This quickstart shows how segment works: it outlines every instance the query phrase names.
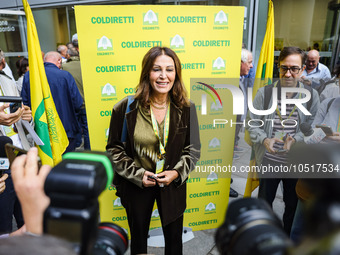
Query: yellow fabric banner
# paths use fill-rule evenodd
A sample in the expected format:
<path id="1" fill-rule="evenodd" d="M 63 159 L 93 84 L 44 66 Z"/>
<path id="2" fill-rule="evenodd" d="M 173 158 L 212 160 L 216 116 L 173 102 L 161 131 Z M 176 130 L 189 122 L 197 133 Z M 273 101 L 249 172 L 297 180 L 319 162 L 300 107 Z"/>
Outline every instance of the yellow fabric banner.
<path id="1" fill-rule="evenodd" d="M 22 0 L 24 8 L 26 14 L 27 24 L 28 55 L 29 59 L 30 87 L 32 115 L 34 120 L 36 132 L 45 145 L 39 147 L 38 145 L 39 155 L 43 164 L 47 164 L 53 166 L 62 160 L 62 154 L 68 146 L 68 139 L 65 131 L 55 107 L 55 106 L 47 79 L 43 63 L 42 55 L 39 40 L 33 15 L 27 0 Z"/>
<path id="2" fill-rule="evenodd" d="M 75 10 L 81 62 L 86 107 L 91 145 L 92 149 L 104 151 L 108 136 L 109 122 L 113 105 L 126 96 L 134 94 L 141 71 L 141 65 L 143 57 L 149 49 L 155 46 L 164 46 L 172 48 L 181 60 L 183 80 L 188 91 L 195 90 L 197 83 L 191 83 L 191 78 L 203 78 L 196 81 L 208 82 L 207 78 L 235 78 L 239 81 L 244 11 L 244 7 L 208 6 L 170 6 L 154 5 L 116 6 L 76 6 Z M 203 229 L 216 228 L 223 222 L 228 201 L 230 179 L 221 177 L 214 173 L 207 172 L 199 174 L 193 173 L 188 180 L 187 201 L 187 207 L 184 217 L 184 226 L 189 227 L 194 231 Z M 222 138 L 216 138 L 216 131 L 212 124 L 200 123 L 200 128 L 202 148 L 201 160 L 197 163 L 202 169 L 206 166 L 219 164 L 228 165 L 232 164 L 234 128 L 221 127 L 219 134 Z M 120 198 L 115 196 L 115 189 L 112 185 L 100 198 L 101 220 L 114 222 L 128 229 L 125 211 L 120 202 Z M 155 205 L 151 219 L 151 229 L 161 226 L 158 211 Z M 232 107 L 232 100 L 228 99 L 222 111 L 218 108 L 216 114 L 226 114 Z M 198 118 L 201 114 L 200 109 L 200 98 L 196 103 Z"/>
<path id="3" fill-rule="evenodd" d="M 268 84 L 271 84 L 273 76 L 274 58 L 274 12 L 273 1 L 269 0 L 268 15 L 266 31 L 262 46 L 257 68 L 253 90 L 253 100 L 258 89 Z M 245 190 L 244 197 L 250 197 L 252 192 L 256 189 L 259 184 L 258 178 L 254 177 L 254 173 L 250 173 L 249 172 Z M 249 165 L 251 167 L 256 165 L 255 156 L 253 149 L 251 159 Z M 248 132 L 245 132 L 245 141 L 250 145 L 252 145 Z"/>

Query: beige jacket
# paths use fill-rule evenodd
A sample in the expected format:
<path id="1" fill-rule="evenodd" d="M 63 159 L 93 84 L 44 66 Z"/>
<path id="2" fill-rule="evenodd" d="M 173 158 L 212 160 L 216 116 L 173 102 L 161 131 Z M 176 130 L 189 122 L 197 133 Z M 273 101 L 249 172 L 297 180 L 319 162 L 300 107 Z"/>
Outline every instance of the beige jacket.
<path id="1" fill-rule="evenodd" d="M 16 87 L 16 86 L 15 82 L 6 75 L 0 72 L 0 85 L 2 92 L 4 96 L 20 96 Z M 25 150 L 27 150 L 31 147 L 29 142 L 27 138 L 22 124 L 22 120 L 20 120 L 14 124 L 18 130 L 18 134 L 20 138 L 22 145 Z M 0 128 L 0 135 L 3 136 L 2 130 Z"/>

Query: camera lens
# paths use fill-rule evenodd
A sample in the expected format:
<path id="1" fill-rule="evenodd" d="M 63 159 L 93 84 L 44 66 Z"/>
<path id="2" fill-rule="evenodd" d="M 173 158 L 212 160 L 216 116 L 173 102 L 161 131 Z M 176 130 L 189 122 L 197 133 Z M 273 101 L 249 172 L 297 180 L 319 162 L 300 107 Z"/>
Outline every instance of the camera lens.
<path id="1" fill-rule="evenodd" d="M 126 251 L 128 247 L 128 238 L 126 233 L 124 229 L 113 223 L 100 223 L 98 227 L 98 235 L 97 240 L 94 246 L 92 254 L 95 255 L 107 255 L 105 254 L 114 255 L 123 255 Z"/>
<path id="2" fill-rule="evenodd" d="M 215 237 L 217 246 L 221 254 L 226 254 L 237 255 L 241 254 L 246 255 L 250 254 L 255 255 L 284 254 L 287 248 L 293 245 L 281 227 L 281 223 L 272 211 L 268 204 L 263 200 L 251 198 L 246 198 L 244 199 L 235 200 L 229 204 L 229 206 L 224 223 L 218 230 Z"/>

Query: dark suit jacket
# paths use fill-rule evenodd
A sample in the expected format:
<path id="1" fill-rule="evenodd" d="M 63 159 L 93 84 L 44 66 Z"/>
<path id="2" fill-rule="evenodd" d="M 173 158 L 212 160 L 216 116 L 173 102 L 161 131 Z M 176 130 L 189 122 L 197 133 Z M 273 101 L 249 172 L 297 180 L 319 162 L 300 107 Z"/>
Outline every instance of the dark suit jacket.
<path id="1" fill-rule="evenodd" d="M 198 120 L 194 103 L 190 103 L 190 107 L 185 107 L 179 108 L 174 103 L 170 103 L 170 122 L 168 142 L 166 148 L 166 154 L 164 170 L 175 170 L 180 174 L 178 180 L 174 181 L 168 186 L 161 189 L 161 208 L 158 208 L 163 220 L 163 226 L 172 222 L 182 215 L 186 207 L 186 181 L 189 174 L 194 168 L 200 156 L 200 144 Z M 126 114 L 128 136 L 125 147 L 121 141 L 121 136 L 126 109 L 128 100 L 125 98 L 115 105 L 112 112 L 108 142 L 106 148 L 116 166 L 115 174 L 113 182 L 117 189 L 117 196 L 121 197 L 122 204 L 124 205 L 124 196 L 131 190 L 135 190 L 136 185 L 143 190 L 142 180 L 145 169 L 137 167 L 134 161 L 134 150 L 133 146 L 134 142 L 134 133 L 138 109 L 137 108 L 138 103 L 136 99 L 130 106 L 131 111 Z"/>

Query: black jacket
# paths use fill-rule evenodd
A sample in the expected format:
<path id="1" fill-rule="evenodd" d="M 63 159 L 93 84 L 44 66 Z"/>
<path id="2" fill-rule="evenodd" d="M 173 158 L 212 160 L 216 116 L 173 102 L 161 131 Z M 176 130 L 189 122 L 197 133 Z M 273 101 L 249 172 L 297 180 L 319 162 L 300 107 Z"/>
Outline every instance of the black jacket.
<path id="1" fill-rule="evenodd" d="M 190 173 L 194 168 L 200 156 L 200 148 L 199 127 L 195 106 L 192 102 L 189 107 L 178 108 L 174 103 L 170 103 L 170 122 L 168 142 L 166 148 L 166 154 L 164 170 L 176 170 L 179 174 L 180 179 L 161 189 L 161 195 L 160 193 L 162 207 L 159 211 L 163 219 L 163 225 L 170 223 L 182 215 L 186 207 L 186 181 Z M 130 106 L 131 111 L 126 114 L 127 126 L 127 139 L 125 147 L 121 141 L 121 136 L 128 100 L 125 98 L 115 105 L 112 111 L 108 142 L 106 147 L 107 151 L 111 154 L 111 158 L 115 165 L 115 174 L 113 182 L 117 189 L 117 196 L 120 196 L 123 202 L 125 193 L 136 188 L 129 189 L 129 185 L 136 185 L 142 189 L 142 180 L 145 169 L 137 167 L 134 161 L 134 155 L 133 140 L 137 114 L 138 110 L 138 102 L 136 99 Z"/>

